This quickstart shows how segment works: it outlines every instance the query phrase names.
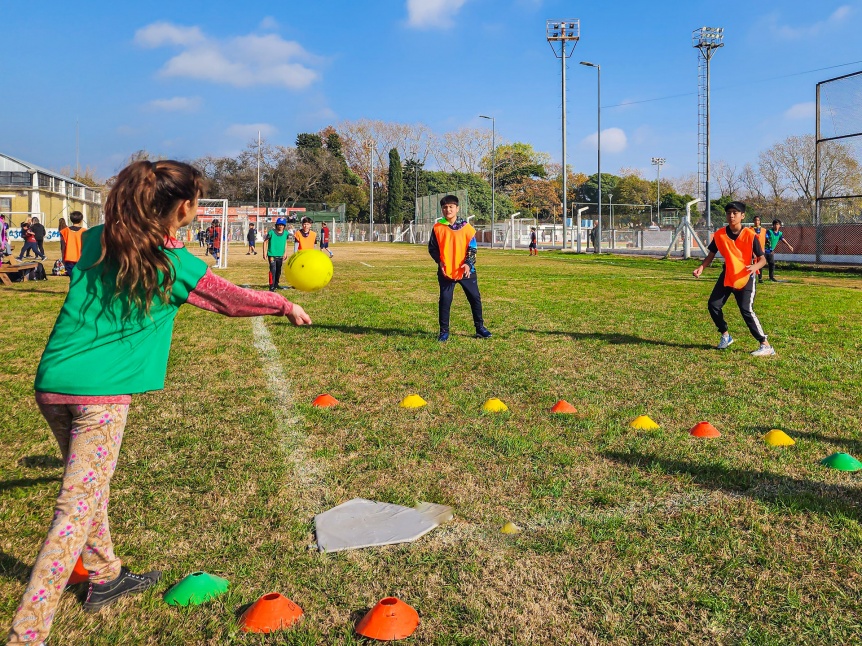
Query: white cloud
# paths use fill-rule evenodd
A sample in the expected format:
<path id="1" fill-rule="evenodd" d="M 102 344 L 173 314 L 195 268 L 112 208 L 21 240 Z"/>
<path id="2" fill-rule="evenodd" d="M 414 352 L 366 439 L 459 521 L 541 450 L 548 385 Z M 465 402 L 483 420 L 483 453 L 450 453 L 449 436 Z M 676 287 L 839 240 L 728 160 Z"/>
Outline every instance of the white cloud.
<path id="1" fill-rule="evenodd" d="M 134 39 L 136 44 L 145 47 L 153 48 L 168 45 L 191 46 L 203 42 L 205 38 L 198 27 L 185 27 L 163 22 L 156 22 L 136 31 Z"/>
<path id="2" fill-rule="evenodd" d="M 602 130 L 602 152 L 613 153 L 619 153 L 626 149 L 628 142 L 625 132 L 619 128 L 614 127 Z M 598 139 L 597 133 L 593 133 L 582 140 L 581 145 L 586 148 L 597 149 Z"/>
<path id="3" fill-rule="evenodd" d="M 270 85 L 286 87 L 292 89 L 303 89 L 318 79 L 319 73 L 306 64 L 319 61 L 317 57 L 310 54 L 297 42 L 284 40 L 276 34 L 252 34 L 219 40 L 206 36 L 198 27 L 183 27 L 165 23 L 155 23 L 136 31 L 135 43 L 150 48 L 177 46 L 183 50 L 168 60 L 159 72 L 160 77 L 189 78 L 242 87 L 258 85 Z"/>
<path id="4" fill-rule="evenodd" d="M 227 136 L 246 140 L 257 139 L 259 131 L 262 137 L 269 137 L 277 132 L 277 128 L 271 124 L 263 123 L 258 123 L 254 124 L 233 124 L 224 131 Z"/>
<path id="5" fill-rule="evenodd" d="M 778 14 L 774 13 L 767 17 L 766 21 L 772 32 L 782 39 L 789 40 L 811 39 L 819 36 L 837 26 L 841 25 L 853 12 L 853 8 L 849 5 L 841 5 L 828 16 L 822 20 L 814 22 L 801 26 L 793 26 L 780 23 Z"/>
<path id="6" fill-rule="evenodd" d="M 785 118 L 794 120 L 809 119 L 814 119 L 816 115 L 816 102 L 804 102 L 795 104 L 788 109 L 784 114 Z"/>
<path id="7" fill-rule="evenodd" d="M 193 112 L 200 108 L 201 100 L 199 97 L 174 97 L 169 99 L 157 99 L 150 101 L 147 105 L 148 109 L 155 110 L 173 112 Z"/>
<path id="8" fill-rule="evenodd" d="M 268 31 L 275 30 L 279 28 L 279 24 L 275 18 L 271 16 L 266 16 L 259 24 L 259 29 Z"/>
<path id="9" fill-rule="evenodd" d="M 446 28 L 453 25 L 452 19 L 467 0 L 407 0 L 408 26 L 424 29 L 437 27 Z"/>

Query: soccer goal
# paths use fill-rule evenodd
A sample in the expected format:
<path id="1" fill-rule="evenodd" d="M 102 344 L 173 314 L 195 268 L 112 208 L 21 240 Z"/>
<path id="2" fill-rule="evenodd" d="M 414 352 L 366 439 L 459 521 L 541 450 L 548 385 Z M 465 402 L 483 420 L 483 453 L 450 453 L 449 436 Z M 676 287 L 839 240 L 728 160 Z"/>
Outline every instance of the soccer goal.
<path id="1" fill-rule="evenodd" d="M 230 225 L 228 217 L 228 199 L 198 199 L 198 211 L 196 219 L 198 234 L 214 221 L 219 224 L 220 241 L 218 258 L 215 267 L 221 269 L 228 268 L 228 258 L 229 242 L 231 238 L 229 229 Z"/>

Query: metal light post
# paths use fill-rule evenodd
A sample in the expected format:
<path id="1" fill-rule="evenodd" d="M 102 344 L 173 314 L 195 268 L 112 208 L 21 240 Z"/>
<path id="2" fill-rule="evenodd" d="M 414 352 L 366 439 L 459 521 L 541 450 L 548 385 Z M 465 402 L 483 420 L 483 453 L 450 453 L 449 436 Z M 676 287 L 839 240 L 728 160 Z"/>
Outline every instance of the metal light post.
<path id="1" fill-rule="evenodd" d="M 256 236 L 260 231 L 259 211 L 260 205 L 260 166 L 261 144 L 261 132 L 259 129 L 258 138 L 257 170 L 257 194 L 256 217 Z"/>
<path id="2" fill-rule="evenodd" d="M 660 221 L 660 170 L 661 166 L 665 164 L 666 158 L 654 157 L 651 160 L 652 165 L 656 166 L 657 170 L 657 216 Z"/>
<path id="3" fill-rule="evenodd" d="M 374 141 L 371 139 L 366 139 L 364 143 L 369 148 L 370 162 L 370 203 L 369 220 L 370 224 L 369 231 L 369 241 L 373 243 L 373 230 L 374 222 L 373 218 L 374 204 L 374 182 L 373 167 Z"/>
<path id="4" fill-rule="evenodd" d="M 598 197 L 597 201 L 598 215 L 598 226 L 596 238 L 597 244 L 596 252 L 601 253 L 601 241 L 602 221 L 601 217 L 602 195 L 601 158 L 601 69 L 601 65 L 585 61 L 581 61 L 581 65 L 592 67 L 597 69 L 597 122 L 598 126 L 597 131 L 597 163 L 598 185 Z"/>
<path id="5" fill-rule="evenodd" d="M 707 228 L 711 233 L 711 208 L 709 178 L 710 154 L 710 61 L 716 50 L 723 46 L 723 28 L 703 27 L 694 30 L 692 36 L 693 46 L 700 51 L 699 64 L 699 125 L 699 179 L 703 181 L 706 207 Z"/>
<path id="6" fill-rule="evenodd" d="M 495 229 L 495 173 L 496 163 L 495 158 L 496 154 L 495 139 L 495 118 L 493 117 L 482 115 L 478 115 L 484 119 L 488 119 L 492 121 L 492 203 L 492 223 L 491 248 L 493 249 L 494 245 Z"/>
<path id="7" fill-rule="evenodd" d="M 546 38 L 555 54 L 561 60 L 562 78 L 562 104 L 561 111 L 562 133 L 562 175 L 563 249 L 566 245 L 566 238 L 565 215 L 567 211 L 567 175 L 566 152 L 566 59 L 571 57 L 579 39 L 579 20 L 546 20 Z M 572 51 L 567 53 L 566 45 L 569 40 L 573 42 Z M 560 43 L 559 52 L 555 43 Z"/>

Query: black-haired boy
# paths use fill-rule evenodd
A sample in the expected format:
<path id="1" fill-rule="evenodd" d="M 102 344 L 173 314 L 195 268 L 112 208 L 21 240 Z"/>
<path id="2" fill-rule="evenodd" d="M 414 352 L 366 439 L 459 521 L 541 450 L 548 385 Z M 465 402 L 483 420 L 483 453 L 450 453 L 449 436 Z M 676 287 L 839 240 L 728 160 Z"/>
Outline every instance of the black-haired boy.
<path id="1" fill-rule="evenodd" d="M 449 338 L 450 311 L 455 285 L 460 283 L 470 305 L 477 338 L 488 338 L 493 335 L 484 325 L 481 299 L 475 269 L 476 250 L 475 229 L 463 219 L 458 217 L 459 203 L 457 196 L 448 195 L 439 200 L 443 216 L 435 223 L 428 244 L 429 253 L 438 266 L 437 276 L 440 290 L 438 306 L 439 332 L 438 341 L 446 342 Z"/>
<path id="2" fill-rule="evenodd" d="M 722 308 L 732 294 L 751 333 L 760 343 L 760 347 L 751 353 L 755 357 L 775 355 L 775 349 L 767 342 L 767 337 L 753 309 L 753 303 L 756 289 L 756 272 L 767 263 L 759 242 L 753 230 L 742 226 L 746 205 L 741 202 L 731 202 L 725 206 L 727 226 L 717 231 L 708 247 L 709 253 L 700 266 L 693 271 L 694 277 L 699 278 L 703 270 L 710 265 L 716 254 L 720 252 L 725 261 L 724 267 L 709 298 L 708 307 L 711 317 L 722 336 L 717 348 L 722 350 L 727 348 L 733 341 L 722 313 Z"/>

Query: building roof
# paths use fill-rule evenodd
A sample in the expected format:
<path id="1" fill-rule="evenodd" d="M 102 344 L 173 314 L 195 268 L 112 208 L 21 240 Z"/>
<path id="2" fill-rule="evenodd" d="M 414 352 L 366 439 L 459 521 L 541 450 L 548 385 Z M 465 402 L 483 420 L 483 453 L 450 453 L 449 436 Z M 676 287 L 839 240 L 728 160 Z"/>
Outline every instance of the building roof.
<path id="1" fill-rule="evenodd" d="M 25 172 L 37 172 L 41 174 L 57 178 L 73 185 L 88 188 L 93 188 L 89 186 L 62 174 L 30 163 L 13 157 L 4 153 L 0 152 L 0 171 Z"/>

